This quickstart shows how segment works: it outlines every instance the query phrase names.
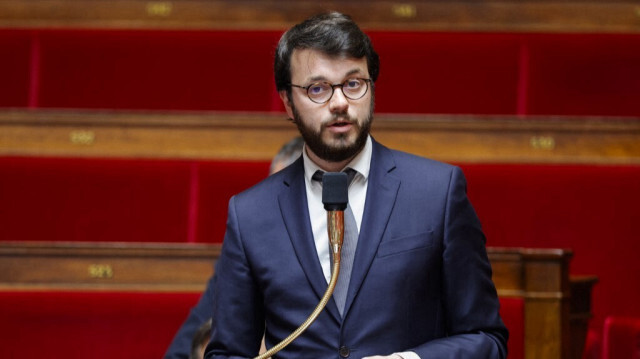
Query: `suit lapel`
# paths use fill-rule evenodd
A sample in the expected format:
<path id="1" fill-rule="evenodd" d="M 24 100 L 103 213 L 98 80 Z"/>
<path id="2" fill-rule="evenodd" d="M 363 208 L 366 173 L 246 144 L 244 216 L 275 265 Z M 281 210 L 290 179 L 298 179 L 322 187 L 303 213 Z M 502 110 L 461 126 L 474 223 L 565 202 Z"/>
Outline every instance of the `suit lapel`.
<path id="1" fill-rule="evenodd" d="M 293 166 L 291 170 L 284 180 L 284 189 L 280 194 L 278 198 L 280 208 L 287 231 L 297 257 L 302 268 L 313 290 L 320 301 L 328 286 L 319 261 L 311 227 L 309 217 L 304 175 L 304 170 L 301 157 Z M 340 315 L 335 303 L 332 299 L 327 305 L 326 309 L 330 312 L 334 319 L 339 321 Z M 313 308 L 310 308 L 310 313 Z"/>
<path id="2" fill-rule="evenodd" d="M 345 317 L 363 282 L 377 252 L 378 246 L 386 229 L 389 218 L 397 196 L 400 180 L 390 174 L 395 167 L 395 163 L 391 154 L 390 150 L 374 141 L 365 206 L 354 262 L 345 308 Z"/>

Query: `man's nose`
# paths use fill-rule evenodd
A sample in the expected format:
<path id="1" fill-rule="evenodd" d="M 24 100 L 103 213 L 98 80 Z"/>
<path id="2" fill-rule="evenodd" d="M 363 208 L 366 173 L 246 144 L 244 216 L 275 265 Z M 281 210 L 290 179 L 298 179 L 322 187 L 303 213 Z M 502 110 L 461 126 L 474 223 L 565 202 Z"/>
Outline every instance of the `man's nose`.
<path id="1" fill-rule="evenodd" d="M 329 101 L 329 104 L 331 113 L 344 113 L 348 110 L 349 104 L 348 100 L 345 96 L 343 92 L 341 87 L 335 87 L 333 93 L 333 95 Z"/>

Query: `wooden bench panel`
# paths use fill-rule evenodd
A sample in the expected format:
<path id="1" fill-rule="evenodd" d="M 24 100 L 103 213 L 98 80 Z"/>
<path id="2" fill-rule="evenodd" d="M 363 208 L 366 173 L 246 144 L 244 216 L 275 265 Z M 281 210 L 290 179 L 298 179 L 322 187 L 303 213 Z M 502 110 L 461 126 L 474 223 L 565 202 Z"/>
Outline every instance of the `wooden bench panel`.
<path id="1" fill-rule="evenodd" d="M 119 291 L 126 290 L 164 292 L 201 290 L 211 274 L 212 267 L 220 253 L 220 244 L 206 245 L 180 244 L 171 245 L 123 243 L 116 244 L 78 243 L 22 243 L 0 242 L 0 301 L 4 291 L 27 290 L 85 290 Z M 573 291 L 568 271 L 572 252 L 565 250 L 553 249 L 488 248 L 488 253 L 494 272 L 494 278 L 499 294 L 510 310 L 508 322 L 518 326 L 513 333 L 521 333 L 519 325 L 523 325 L 524 339 L 524 358 L 579 358 L 581 353 L 571 351 L 585 346 L 586 321 L 572 325 L 571 314 L 590 316 L 590 307 L 572 307 L 571 295 L 584 297 L 583 303 L 590 303 L 592 280 L 581 283 L 591 283 L 581 291 Z M 512 299 L 524 301 L 524 323 L 518 323 L 517 302 L 507 302 Z M 522 343 L 516 338 L 514 343 Z"/>
<path id="2" fill-rule="evenodd" d="M 11 110 L 0 111 L 0 156 L 91 157 L 232 160 L 239 161 L 270 161 L 282 145 L 299 134 L 283 113 L 190 112 L 79 111 L 61 110 Z M 487 115 L 424 115 L 378 114 L 373 122 L 372 135 L 388 147 L 447 162 L 464 163 L 530 163 L 593 164 L 640 164 L 640 118 L 535 116 L 527 117 Z"/>
<path id="3" fill-rule="evenodd" d="M 0 242 L 0 290 L 87 290 L 140 291 L 203 291 L 206 281 L 213 272 L 213 265 L 220 252 L 220 245 L 155 243 L 142 244 L 138 243 L 98 242 L 93 243 L 79 242 Z"/>
<path id="4" fill-rule="evenodd" d="M 0 3 L 0 26 L 19 27 L 65 27 L 150 28 L 245 28 L 257 29 L 272 28 L 283 29 L 310 15 L 321 11 L 336 10 L 349 13 L 365 28 L 404 29 L 440 31 L 516 31 L 595 32 L 640 32 L 637 20 L 637 3 L 630 0 L 620 0 L 613 2 L 601 0 L 591 0 L 556 2 L 552 1 L 444 1 L 407 0 L 399 3 L 381 0 L 322 0 L 318 1 L 304 0 L 263 1 L 257 0 L 232 1 L 228 0 L 157 1 L 137 0 L 104 2 L 97 0 L 70 1 L 66 0 L 5 0 Z"/>

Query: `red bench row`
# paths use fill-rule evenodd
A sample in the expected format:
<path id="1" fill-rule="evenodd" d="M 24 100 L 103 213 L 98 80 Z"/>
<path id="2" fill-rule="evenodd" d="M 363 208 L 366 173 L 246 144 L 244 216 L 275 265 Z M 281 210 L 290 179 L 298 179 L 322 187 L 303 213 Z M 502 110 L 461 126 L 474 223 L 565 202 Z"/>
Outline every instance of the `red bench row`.
<path id="1" fill-rule="evenodd" d="M 199 293 L 167 293 L 111 292 L 90 291 L 84 292 L 60 292 L 0 291 L 0 334 L 3 343 L 0 347 L 0 358 L 37 358 L 41 357 L 78 359 L 85 358 L 105 359 L 122 358 L 161 358 L 178 328 L 186 317 L 190 307 L 195 304 L 199 296 Z"/>
<path id="2" fill-rule="evenodd" d="M 51 158 L 0 157 L 0 240 L 25 241 L 37 240 L 68 241 L 193 242 L 221 242 L 225 231 L 227 204 L 229 197 L 267 176 L 268 162 L 249 162 Z M 575 253 L 571 268 L 574 275 L 596 275 L 600 279 L 594 290 L 594 322 L 599 328 L 607 315 L 640 316 L 640 287 L 629 281 L 640 273 L 640 261 L 635 260 L 640 250 L 640 243 L 637 239 L 637 225 L 640 221 L 637 205 L 640 201 L 640 166 L 540 165 L 494 164 L 465 164 L 461 166 L 467 175 L 469 195 L 483 224 L 489 247 L 569 248 Z"/>
<path id="3" fill-rule="evenodd" d="M 178 328 L 199 297 L 199 293 L 159 293 L 87 291 L 83 292 L 60 292 L 0 291 L 0 337 L 4 338 L 0 349 L 0 358 L 34 358 L 43 357 L 77 359 L 85 358 L 102 359 L 114 359 L 161 358 Z M 524 355 L 523 305 L 522 299 L 501 298 L 501 314 L 511 331 L 509 346 L 510 358 L 522 359 Z"/>
<path id="4" fill-rule="evenodd" d="M 40 356 L 74 358 L 161 358 L 175 332 L 199 297 L 199 293 L 107 292 L 94 291 L 80 292 L 63 292 L 0 291 L 0 335 L 3 339 L 3 344 L 0 348 L 0 358 L 35 358 Z M 604 359 L 631 358 L 636 352 L 638 335 L 640 331 L 640 318 L 611 316 L 605 322 L 602 347 L 584 354 L 586 358 L 597 357 Z M 501 315 L 510 331 L 509 357 L 513 359 L 524 358 L 523 300 L 514 298 L 501 298 Z"/>
<path id="5" fill-rule="evenodd" d="M 267 176 L 269 163 L 261 162 L 190 161 L 170 160 L 80 159 L 0 157 L 0 240 L 21 241 L 113 241 L 136 242 L 222 242 L 226 221 L 227 205 L 230 197 Z"/>
<path id="6" fill-rule="evenodd" d="M 219 31 L 16 29 L 0 29 L 0 107 L 86 108 L 184 110 L 283 111 L 273 84 L 272 56 L 281 31 Z M 377 30 L 369 32 L 381 57 L 381 73 L 377 86 L 377 111 L 389 113 L 427 113 L 640 116 L 640 34 L 628 34 L 444 33 Z"/>

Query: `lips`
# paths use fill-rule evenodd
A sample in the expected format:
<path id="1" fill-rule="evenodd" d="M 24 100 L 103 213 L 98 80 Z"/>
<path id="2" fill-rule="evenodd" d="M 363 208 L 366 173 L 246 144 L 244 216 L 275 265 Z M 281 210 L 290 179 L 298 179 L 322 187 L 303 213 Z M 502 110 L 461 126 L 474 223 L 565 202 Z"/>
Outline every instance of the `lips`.
<path id="1" fill-rule="evenodd" d="M 351 122 L 347 121 L 340 121 L 332 124 L 329 126 L 338 127 L 342 127 L 346 126 L 351 125 Z"/>
<path id="2" fill-rule="evenodd" d="M 332 131 L 334 132 L 341 133 L 349 131 L 352 128 L 353 124 L 351 121 L 341 120 L 328 124 L 327 128 Z"/>

